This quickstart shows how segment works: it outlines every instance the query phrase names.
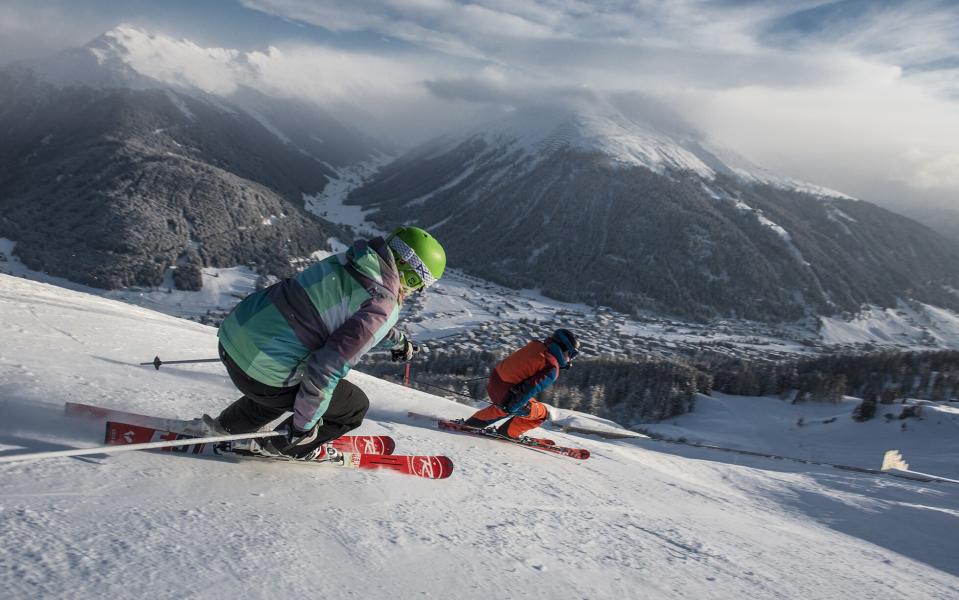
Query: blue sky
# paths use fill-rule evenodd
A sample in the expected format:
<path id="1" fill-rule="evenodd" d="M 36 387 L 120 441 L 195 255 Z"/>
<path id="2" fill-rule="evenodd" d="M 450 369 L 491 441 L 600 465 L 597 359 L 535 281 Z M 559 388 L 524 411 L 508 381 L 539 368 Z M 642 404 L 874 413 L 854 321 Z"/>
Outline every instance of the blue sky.
<path id="1" fill-rule="evenodd" d="M 68 0 L 41 2 L 0 0 L 0 56 L 7 60 L 33 58 L 85 43 L 122 22 L 202 48 L 237 49 L 256 65 L 263 83 L 273 91 L 320 101 L 359 102 L 395 135 L 425 138 L 496 108 L 585 93 L 644 95 L 683 115 L 685 126 L 774 170 L 864 197 L 890 201 L 900 197 L 940 203 L 954 202 L 959 188 L 959 5 L 953 0 L 803 0 L 651 1 L 517 0 L 382 0 L 163 0 Z"/>

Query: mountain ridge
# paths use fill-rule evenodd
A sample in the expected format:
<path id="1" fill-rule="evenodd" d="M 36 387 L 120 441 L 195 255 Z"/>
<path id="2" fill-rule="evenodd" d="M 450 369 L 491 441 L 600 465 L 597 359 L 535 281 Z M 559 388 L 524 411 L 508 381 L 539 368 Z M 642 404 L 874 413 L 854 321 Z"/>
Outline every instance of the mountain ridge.
<path id="1" fill-rule="evenodd" d="M 943 285 L 954 285 L 959 246 L 921 225 L 870 204 L 827 189 L 781 177 L 739 162 L 728 165 L 693 138 L 678 141 L 653 128 L 628 139 L 623 134 L 623 121 L 580 119 L 580 129 L 543 114 L 524 124 L 516 115 L 482 131 L 434 142 L 407 153 L 349 196 L 348 202 L 373 211 L 368 216 L 384 226 L 414 221 L 432 229 L 447 245 L 453 261 L 475 274 L 512 287 L 537 287 L 557 299 L 608 305 L 635 313 L 647 309 L 699 319 L 731 317 L 778 321 L 858 311 L 863 304 L 893 306 L 901 295 L 957 308 L 959 299 Z M 579 115 L 575 110 L 554 114 Z"/>
<path id="2" fill-rule="evenodd" d="M 195 289 L 203 284 L 198 270 L 203 266 L 255 265 L 262 276 L 291 274 L 292 262 L 330 248 L 329 238 L 343 235 L 339 228 L 305 210 L 304 196 L 320 193 L 341 168 L 380 156 L 385 147 L 318 108 L 297 100 L 271 97 L 244 85 L 233 86 L 225 97 L 179 82 L 161 81 L 136 70 L 129 62 L 127 45 L 153 39 L 143 31 L 121 25 L 82 48 L 68 50 L 35 65 L 17 64 L 0 71 L 0 129 L 5 133 L 0 152 L 0 236 L 17 241 L 16 252 L 28 267 L 101 288 L 158 285 L 172 268 L 178 289 Z"/>

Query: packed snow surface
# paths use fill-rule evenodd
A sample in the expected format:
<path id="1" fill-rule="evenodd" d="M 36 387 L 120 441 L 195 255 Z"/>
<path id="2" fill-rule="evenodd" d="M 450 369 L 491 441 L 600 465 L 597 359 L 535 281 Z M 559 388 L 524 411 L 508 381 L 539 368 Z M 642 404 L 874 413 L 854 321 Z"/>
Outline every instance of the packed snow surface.
<path id="1" fill-rule="evenodd" d="M 296 596 L 354 598 L 730 598 L 959 598 L 959 495 L 957 488 L 678 446 L 642 439 L 610 441 L 552 431 L 540 432 L 564 444 L 589 448 L 593 458 L 582 462 L 493 441 L 438 431 L 405 415 L 410 410 L 454 417 L 469 415 L 470 408 L 353 372 L 349 378 L 368 392 L 373 406 L 360 432 L 393 435 L 399 452 L 446 454 L 456 463 L 452 478 L 440 481 L 323 466 L 211 460 L 154 452 L 0 465 L 0 584 L 7 598 L 77 598 L 147 596 L 154 598 L 248 598 Z M 215 330 L 124 303 L 0 274 L 0 454 L 96 445 L 103 426 L 63 417 L 63 401 L 71 400 L 163 416 L 189 417 L 218 410 L 237 396 L 219 365 L 136 367 L 156 354 L 166 358 L 206 357 L 215 353 Z M 563 410 L 560 419 L 576 422 L 576 415 Z"/>
<path id="2" fill-rule="evenodd" d="M 824 344 L 837 346 L 870 344 L 877 346 L 893 346 L 905 349 L 926 349 L 930 347 L 948 349 L 959 349 L 959 316 L 946 309 L 916 302 L 908 303 L 902 302 L 895 308 L 868 307 L 859 314 L 847 320 L 834 317 L 821 317 L 820 335 Z"/>
<path id="3" fill-rule="evenodd" d="M 885 451 L 896 448 L 903 453 L 913 470 L 949 478 L 959 478 L 959 403 L 936 403 L 920 400 L 908 400 L 910 405 L 921 404 L 921 418 L 898 419 L 904 404 L 877 405 L 876 417 L 865 423 L 854 422 L 851 415 L 861 399 L 848 397 L 836 404 L 813 402 L 792 404 L 790 398 L 733 396 L 714 392 L 711 396 L 698 395 L 695 411 L 660 423 L 646 425 L 644 429 L 675 439 L 802 459 L 874 469 L 880 468 Z"/>

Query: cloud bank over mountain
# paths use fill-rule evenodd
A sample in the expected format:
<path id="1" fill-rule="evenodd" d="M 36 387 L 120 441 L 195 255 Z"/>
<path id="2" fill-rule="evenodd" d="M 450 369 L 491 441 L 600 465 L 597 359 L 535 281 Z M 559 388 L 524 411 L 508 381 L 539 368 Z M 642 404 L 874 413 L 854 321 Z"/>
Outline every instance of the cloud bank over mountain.
<path id="1" fill-rule="evenodd" d="M 781 3 L 768 1 L 637 3 L 602 4 L 568 1 L 481 2 L 465 5 L 455 2 L 391 3 L 377 11 L 370 2 L 309 2 L 301 0 L 243 0 L 248 7 L 336 30 L 372 30 L 444 53 L 486 61 L 485 71 L 450 78 L 430 77 L 427 88 L 441 96 L 485 102 L 514 102 L 525 98 L 514 90 L 538 89 L 553 95 L 557 88 L 640 91 L 657 96 L 677 108 L 704 132 L 775 169 L 860 195 L 882 193 L 875 180 L 905 184 L 912 191 L 932 197 L 949 197 L 959 190 L 954 168 L 959 156 L 959 124 L 959 63 L 953 58 L 959 45 L 959 10 L 953 2 L 868 2 L 856 0 Z"/>
<path id="2" fill-rule="evenodd" d="M 943 203 L 959 193 L 959 109 L 959 61 L 959 8 L 949 1 L 873 2 L 862 0 L 775 2 L 767 0 L 595 3 L 570 0 L 373 2 L 364 0 L 249 0 L 202 9 L 175 1 L 163 11 L 131 1 L 84 0 L 46 4 L 43 9 L 15 0 L 0 11 L 0 36 L 23 41 L 29 31 L 38 46 L 50 47 L 52 36 L 64 36 L 64 24 L 76 19 L 79 29 L 115 16 L 112 26 L 121 20 L 153 33 L 150 43 L 131 52 L 130 62 L 159 78 L 179 78 L 205 89 L 223 91 L 237 85 L 252 85 L 270 93 L 355 108 L 392 137 L 411 144 L 533 103 L 573 101 L 582 93 L 620 99 L 640 99 L 642 107 L 668 106 L 682 118 L 671 125 L 696 130 L 707 140 L 727 146 L 776 171 L 877 201 Z"/>

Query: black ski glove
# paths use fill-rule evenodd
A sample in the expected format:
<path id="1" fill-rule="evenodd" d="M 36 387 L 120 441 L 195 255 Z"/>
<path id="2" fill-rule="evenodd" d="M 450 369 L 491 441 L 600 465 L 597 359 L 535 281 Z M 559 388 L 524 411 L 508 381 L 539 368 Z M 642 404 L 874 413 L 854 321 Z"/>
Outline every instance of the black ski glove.
<path id="1" fill-rule="evenodd" d="M 421 348 L 409 339 L 404 339 L 404 341 L 391 349 L 391 361 L 396 362 L 403 361 L 407 362 L 411 361 L 413 357 Z"/>
<path id="2" fill-rule="evenodd" d="M 514 389 L 512 389 L 501 407 L 507 413 L 514 416 L 527 416 L 529 413 L 529 400 L 524 400 L 521 393 Z"/>
<path id="3" fill-rule="evenodd" d="M 260 444 L 267 453 L 278 454 L 294 459 L 302 459 L 308 456 L 319 445 L 318 438 L 318 426 L 308 431 L 300 430 L 293 425 L 293 417 L 291 416 L 278 426 L 274 431 L 285 430 L 285 434 L 260 439 Z"/>

